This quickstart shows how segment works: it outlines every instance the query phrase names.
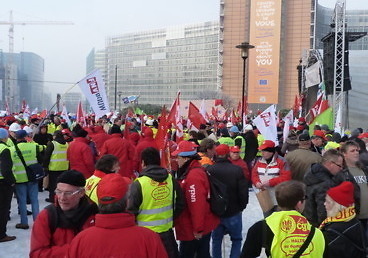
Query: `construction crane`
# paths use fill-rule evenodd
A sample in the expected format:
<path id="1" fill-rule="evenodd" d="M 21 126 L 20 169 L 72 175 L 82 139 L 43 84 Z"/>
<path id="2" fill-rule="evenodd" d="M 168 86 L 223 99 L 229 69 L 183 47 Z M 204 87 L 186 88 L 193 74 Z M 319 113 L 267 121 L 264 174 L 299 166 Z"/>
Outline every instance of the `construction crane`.
<path id="1" fill-rule="evenodd" d="M 0 25 L 9 25 L 9 53 L 13 53 L 14 51 L 14 26 L 17 25 L 72 25 L 75 23 L 68 21 L 14 21 L 13 18 L 13 12 L 11 11 L 10 10 L 9 21 L 0 21 Z"/>
<path id="2" fill-rule="evenodd" d="M 4 100 L 10 104 L 10 110 L 14 110 L 14 103 L 20 103 L 19 96 L 19 88 L 16 82 L 16 67 L 13 63 L 14 43 L 14 26 L 17 25 L 73 25 L 73 23 L 69 21 L 13 21 L 13 13 L 14 12 L 10 11 L 9 20 L 7 21 L 0 21 L 0 25 L 9 25 L 9 58 L 6 67 L 5 76 L 4 80 L 5 86 L 4 95 L 5 99 Z"/>

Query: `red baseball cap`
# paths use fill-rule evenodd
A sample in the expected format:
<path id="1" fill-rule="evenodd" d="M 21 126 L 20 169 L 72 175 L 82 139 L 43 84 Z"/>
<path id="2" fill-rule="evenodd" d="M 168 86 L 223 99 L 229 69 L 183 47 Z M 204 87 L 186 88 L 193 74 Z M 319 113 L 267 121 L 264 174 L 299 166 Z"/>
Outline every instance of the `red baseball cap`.
<path id="1" fill-rule="evenodd" d="M 275 143 L 273 141 L 269 140 L 265 140 L 261 146 L 259 146 L 259 150 L 263 150 L 267 148 L 275 148 Z"/>
<path id="2" fill-rule="evenodd" d="M 314 131 L 313 135 L 321 138 L 325 140 L 327 140 L 326 136 L 325 138 L 325 133 L 321 130 L 314 130 Z"/>
<path id="3" fill-rule="evenodd" d="M 176 150 L 170 154 L 173 156 L 191 156 L 197 153 L 197 151 L 196 147 L 198 147 L 199 146 L 190 141 L 181 141 L 178 145 Z"/>
<path id="4" fill-rule="evenodd" d="M 217 155 L 221 155 L 222 156 L 228 154 L 230 151 L 230 149 L 228 145 L 224 144 L 219 144 L 221 145 L 218 145 L 215 149 Z"/>
<path id="5" fill-rule="evenodd" d="M 230 147 L 230 152 L 240 153 L 238 152 L 240 152 L 240 148 L 237 146 L 234 146 Z"/>
<path id="6" fill-rule="evenodd" d="M 368 132 L 367 132 L 360 134 L 358 137 L 358 138 L 363 139 L 364 138 L 368 138 Z"/>
<path id="7" fill-rule="evenodd" d="M 106 174 L 100 181 L 97 188 L 97 196 L 100 204 L 108 204 L 113 203 L 120 200 L 124 197 L 128 190 L 131 183 L 130 179 L 126 177 L 122 177 L 120 174 L 114 173 L 110 173 L 112 174 Z"/>

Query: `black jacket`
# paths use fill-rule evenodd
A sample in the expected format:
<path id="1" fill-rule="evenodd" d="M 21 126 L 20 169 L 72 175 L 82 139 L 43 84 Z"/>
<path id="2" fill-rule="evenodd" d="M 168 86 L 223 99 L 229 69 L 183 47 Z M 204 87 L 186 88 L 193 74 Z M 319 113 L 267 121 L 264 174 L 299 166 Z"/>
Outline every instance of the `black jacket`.
<path id="1" fill-rule="evenodd" d="M 306 185 L 306 193 L 307 197 L 303 214 L 313 226 L 318 227 L 320 224 L 327 216 L 326 210 L 324 204 L 327 190 L 340 184 L 344 181 L 351 181 L 354 185 L 354 190 L 355 206 L 358 214 L 360 207 L 360 194 L 359 187 L 352 176 L 347 170 L 343 170 L 336 174 L 335 176 L 330 173 L 328 169 L 321 164 L 317 163 L 316 164 L 312 164 L 311 169 L 305 174 L 304 181 Z"/>
<path id="2" fill-rule="evenodd" d="M 361 258 L 366 257 L 366 252 L 365 242 L 364 231 L 358 219 L 354 218 L 353 220 L 346 222 L 333 222 L 327 224 L 321 229 L 325 237 L 326 241 L 326 246 L 328 246 L 328 251 L 329 257 L 334 258 L 350 258 L 352 257 L 357 258 Z"/>
<path id="3" fill-rule="evenodd" d="M 230 160 L 223 158 L 218 158 L 215 164 L 207 167 L 207 169 L 211 174 L 222 182 L 227 185 L 228 202 L 228 206 L 225 213 L 222 217 L 230 217 L 235 215 L 245 209 L 248 202 L 248 183 L 244 176 L 242 169 L 238 166 L 232 164 Z"/>
<path id="4" fill-rule="evenodd" d="M 0 181 L 4 182 L 10 185 L 11 185 L 15 184 L 16 180 L 12 171 L 13 161 L 12 163 L 11 155 L 9 149 L 4 149 L 0 154 L 0 167 L 1 173 L 4 178 L 5 179 L 0 179 Z M 5 143 L 0 141 L 0 145 L 1 144 L 7 145 Z"/>
<path id="5" fill-rule="evenodd" d="M 136 215 L 139 213 L 139 208 L 143 200 L 142 191 L 142 186 L 138 181 L 134 181 L 131 186 L 130 189 L 128 209 L 131 212 Z M 140 176 L 146 176 L 157 182 L 162 182 L 166 180 L 168 176 L 168 171 L 162 167 L 154 165 L 150 165 L 141 171 Z M 180 186 L 178 182 L 173 177 L 174 189 L 176 194 L 174 210 L 173 209 L 174 218 L 176 218 L 183 210 L 185 206 L 185 202 L 183 193 Z"/>
<path id="6" fill-rule="evenodd" d="M 246 162 L 250 162 L 256 157 L 258 150 L 258 141 L 253 131 L 247 131 L 246 133 L 242 134 L 246 142 L 245 151 L 245 155 L 244 159 Z"/>

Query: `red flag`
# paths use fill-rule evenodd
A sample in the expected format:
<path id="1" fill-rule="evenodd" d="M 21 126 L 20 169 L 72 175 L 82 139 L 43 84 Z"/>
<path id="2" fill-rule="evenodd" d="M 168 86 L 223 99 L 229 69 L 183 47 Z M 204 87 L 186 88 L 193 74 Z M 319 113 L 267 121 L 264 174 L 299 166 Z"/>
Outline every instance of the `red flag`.
<path id="1" fill-rule="evenodd" d="M 240 100 L 238 103 L 237 110 L 238 117 L 239 116 L 243 115 L 242 114 L 242 105 Z"/>
<path id="2" fill-rule="evenodd" d="M 293 108 L 293 113 L 294 117 L 297 117 L 298 115 L 299 110 L 299 106 L 298 103 L 299 105 L 298 95 L 295 95 L 295 99 L 294 104 L 292 110 Z"/>
<path id="3" fill-rule="evenodd" d="M 199 111 L 199 109 L 191 102 L 189 102 L 188 114 L 188 118 L 191 122 L 194 127 L 198 130 L 199 130 L 201 124 L 206 124 L 206 121 L 202 115 Z"/>
<path id="4" fill-rule="evenodd" d="M 26 101 L 23 99 L 22 101 L 21 112 L 24 112 L 26 109 Z"/>
<path id="5" fill-rule="evenodd" d="M 183 136 L 183 125 L 182 118 L 180 112 L 180 92 L 179 92 L 176 99 L 175 99 L 174 103 L 173 103 L 168 116 L 167 121 L 168 124 L 172 123 L 174 127 L 176 130 L 176 142 L 180 142 L 182 140 Z"/>
<path id="6" fill-rule="evenodd" d="M 212 116 L 213 116 L 215 120 L 219 120 L 218 117 L 218 108 L 215 109 L 213 106 L 211 110 Z"/>
<path id="7" fill-rule="evenodd" d="M 86 126 L 86 121 L 85 119 L 83 110 L 81 101 L 80 100 L 77 108 L 77 110 L 76 119 L 78 123 L 79 123 L 83 126 Z"/>
<path id="8" fill-rule="evenodd" d="M 319 113 L 319 111 L 321 106 L 322 100 L 323 95 L 321 95 L 313 105 L 311 109 L 309 111 L 307 115 L 309 118 L 309 123 L 312 123 L 315 118 Z"/>
<path id="9" fill-rule="evenodd" d="M 170 161 L 169 161 L 167 153 L 168 149 L 168 133 L 167 135 L 168 127 L 166 109 L 166 108 L 167 107 L 163 106 L 161 114 L 157 133 L 155 138 L 158 148 L 160 152 L 161 162 L 161 166 L 167 168 Z"/>
<path id="10" fill-rule="evenodd" d="M 223 100 L 221 99 L 215 99 L 215 106 L 221 105 L 222 107 L 223 103 Z"/>
<path id="11" fill-rule="evenodd" d="M 43 119 L 44 118 L 47 116 L 47 110 L 45 109 L 40 113 L 39 117 Z"/>

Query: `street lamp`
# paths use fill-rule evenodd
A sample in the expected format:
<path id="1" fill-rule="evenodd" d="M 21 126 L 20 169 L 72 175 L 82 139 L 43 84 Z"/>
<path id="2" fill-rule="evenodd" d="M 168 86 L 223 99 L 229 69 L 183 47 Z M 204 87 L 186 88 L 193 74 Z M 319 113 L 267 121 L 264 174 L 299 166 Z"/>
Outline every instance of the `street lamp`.
<path id="1" fill-rule="evenodd" d="M 241 49 L 241 56 L 243 60 L 243 80 L 242 89 L 241 112 L 243 124 L 244 127 L 245 120 L 244 122 L 245 105 L 244 101 L 245 91 L 245 74 L 246 60 L 248 57 L 249 49 L 254 48 L 254 46 L 249 44 L 248 42 L 243 42 L 235 47 Z"/>

